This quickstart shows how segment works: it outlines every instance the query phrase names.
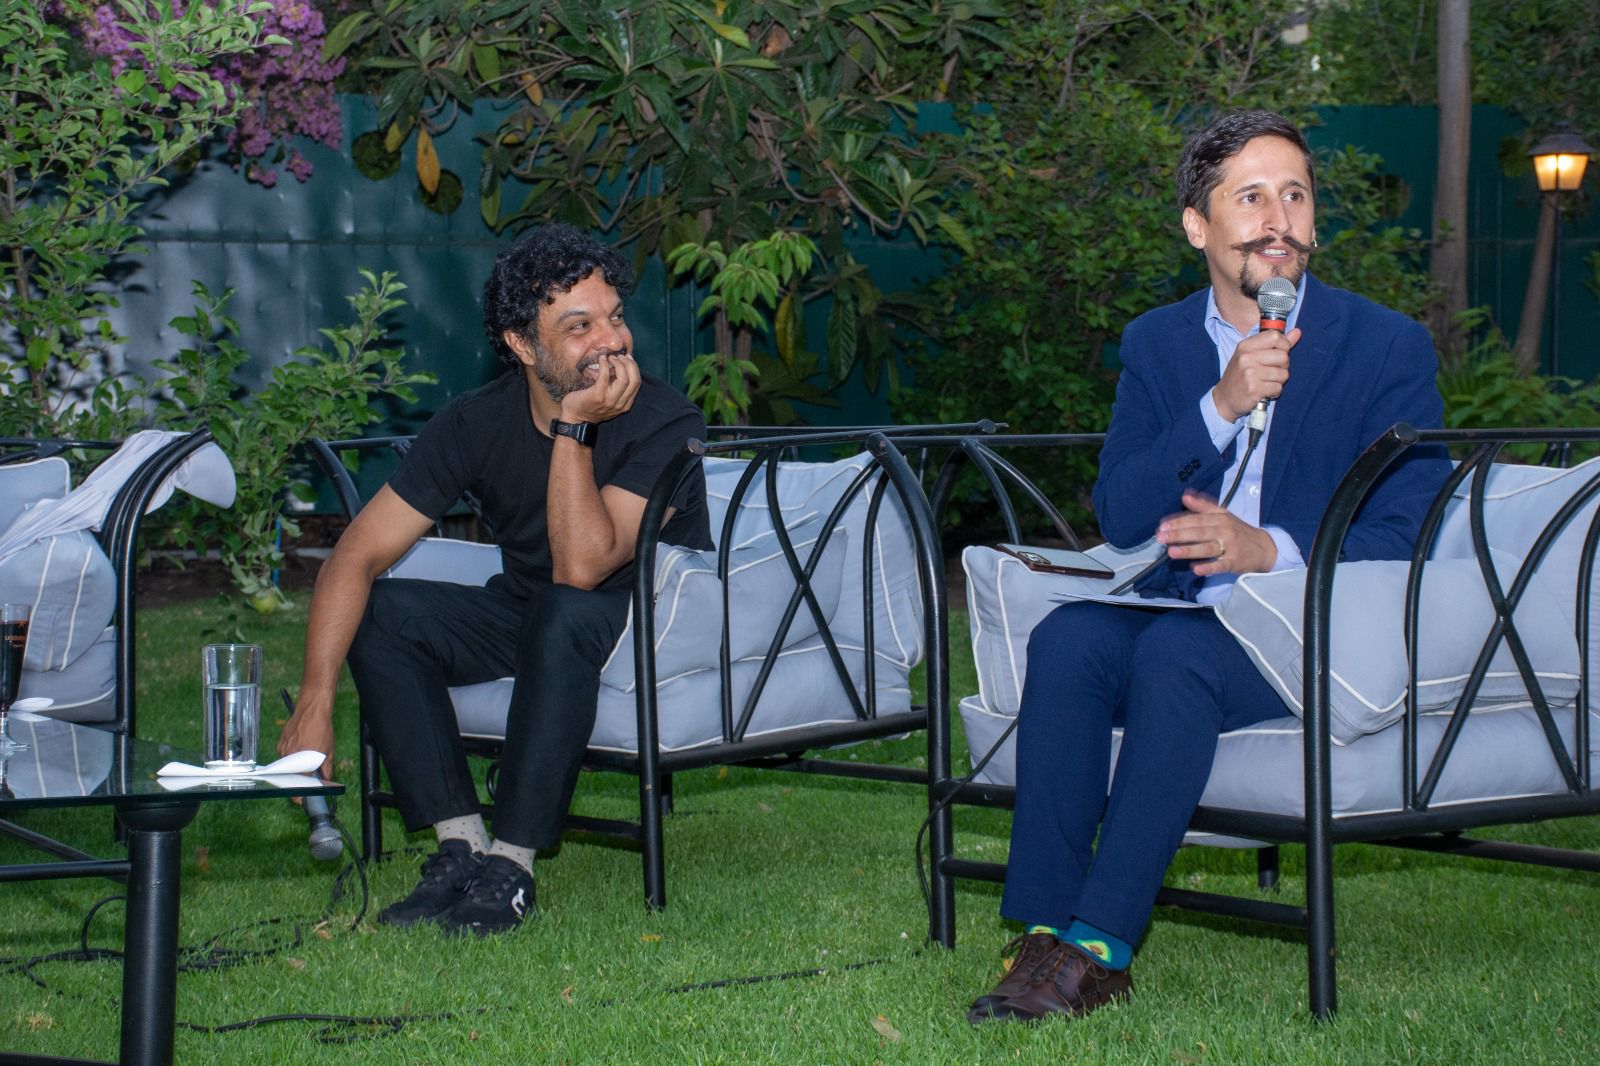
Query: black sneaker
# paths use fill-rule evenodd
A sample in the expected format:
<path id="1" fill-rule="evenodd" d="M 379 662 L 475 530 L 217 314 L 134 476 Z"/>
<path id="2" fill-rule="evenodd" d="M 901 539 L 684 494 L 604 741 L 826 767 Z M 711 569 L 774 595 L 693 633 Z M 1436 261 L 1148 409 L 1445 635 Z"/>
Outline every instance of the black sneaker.
<path id="1" fill-rule="evenodd" d="M 437 919 L 447 935 L 460 936 L 470 932 L 481 937 L 508 931 L 519 926 L 525 916 L 536 911 L 534 877 L 514 861 L 498 855 L 489 855 L 484 860 L 475 879 L 464 897 Z"/>
<path id="2" fill-rule="evenodd" d="M 436 919 L 465 897 L 468 890 L 484 863 L 483 856 L 473 852 L 468 842 L 457 839 L 447 839 L 440 842 L 439 850 L 424 860 L 421 866 L 422 879 L 408 896 L 382 910 L 377 917 L 380 923 L 393 926 L 406 927 Z"/>

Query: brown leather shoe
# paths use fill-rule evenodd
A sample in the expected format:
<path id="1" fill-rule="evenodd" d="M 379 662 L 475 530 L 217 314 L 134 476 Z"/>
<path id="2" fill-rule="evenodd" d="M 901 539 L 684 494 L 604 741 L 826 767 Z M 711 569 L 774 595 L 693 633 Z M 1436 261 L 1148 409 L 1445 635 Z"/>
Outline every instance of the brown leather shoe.
<path id="1" fill-rule="evenodd" d="M 1132 992 L 1132 981 L 1127 971 L 1111 971 L 1096 958 L 1074 944 L 1060 942 L 1056 949 L 1045 959 L 1033 967 L 1031 980 L 1023 990 L 991 1008 L 993 1018 L 1034 1021 L 1052 1014 L 1061 1014 L 1078 1017 L 1116 1000 L 1128 999 Z"/>
<path id="2" fill-rule="evenodd" d="M 1047 932 L 1023 933 L 1012 939 L 1002 950 L 1002 955 L 1015 953 L 1007 973 L 990 993 L 979 997 L 970 1005 L 967 1017 L 974 1025 L 993 1017 L 993 1009 L 1004 1001 L 1025 991 L 1031 982 L 1034 969 L 1052 955 L 1060 943 L 1053 934 Z"/>

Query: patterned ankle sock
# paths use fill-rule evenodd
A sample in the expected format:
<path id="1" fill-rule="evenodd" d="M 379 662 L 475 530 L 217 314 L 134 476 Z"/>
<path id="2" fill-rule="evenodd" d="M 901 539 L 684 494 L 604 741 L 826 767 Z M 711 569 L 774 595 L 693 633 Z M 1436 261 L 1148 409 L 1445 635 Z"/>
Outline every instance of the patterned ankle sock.
<path id="1" fill-rule="evenodd" d="M 487 856 L 498 856 L 511 860 L 531 875 L 533 861 L 536 853 L 536 849 L 510 845 L 502 840 L 497 839 L 488 847 Z"/>
<path id="2" fill-rule="evenodd" d="M 1047 933 L 1055 937 L 1059 940 L 1064 938 L 1061 931 L 1055 927 L 1044 925 L 1035 924 L 1027 927 L 1025 932 L 1029 935 L 1040 933 Z"/>
<path id="3" fill-rule="evenodd" d="M 474 853 L 481 854 L 488 850 L 490 843 L 486 827 L 481 814 L 444 819 L 434 825 L 437 838 L 442 842 L 447 839 L 462 839 L 470 845 Z"/>
<path id="4" fill-rule="evenodd" d="M 1058 934 L 1058 938 L 1076 945 L 1097 958 L 1108 968 L 1114 970 L 1125 970 L 1131 961 L 1132 945 L 1100 929 L 1075 918 L 1064 934 Z"/>

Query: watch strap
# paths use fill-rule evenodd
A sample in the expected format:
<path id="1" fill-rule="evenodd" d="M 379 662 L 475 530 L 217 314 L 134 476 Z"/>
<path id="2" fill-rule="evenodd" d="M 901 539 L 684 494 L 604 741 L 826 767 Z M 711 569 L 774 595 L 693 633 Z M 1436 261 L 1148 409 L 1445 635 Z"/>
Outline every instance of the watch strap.
<path id="1" fill-rule="evenodd" d="M 565 422 L 559 419 L 551 419 L 550 430 L 553 436 L 566 436 L 587 447 L 593 447 L 597 433 L 597 424 L 592 422 Z"/>

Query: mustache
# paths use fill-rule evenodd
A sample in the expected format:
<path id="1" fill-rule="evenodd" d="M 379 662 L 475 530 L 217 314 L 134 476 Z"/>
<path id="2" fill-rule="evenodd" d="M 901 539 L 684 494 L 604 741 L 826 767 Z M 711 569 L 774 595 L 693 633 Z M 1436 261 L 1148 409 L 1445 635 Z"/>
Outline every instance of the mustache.
<path id="1" fill-rule="evenodd" d="M 1312 246 L 1306 244 L 1291 236 L 1285 235 L 1278 237 L 1262 237 L 1230 246 L 1235 250 L 1247 256 L 1276 243 L 1282 243 L 1298 254 L 1307 255 L 1313 251 Z"/>

